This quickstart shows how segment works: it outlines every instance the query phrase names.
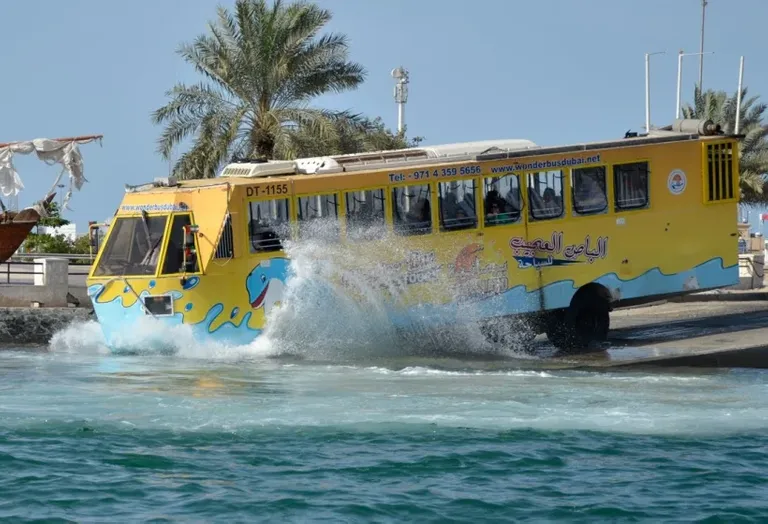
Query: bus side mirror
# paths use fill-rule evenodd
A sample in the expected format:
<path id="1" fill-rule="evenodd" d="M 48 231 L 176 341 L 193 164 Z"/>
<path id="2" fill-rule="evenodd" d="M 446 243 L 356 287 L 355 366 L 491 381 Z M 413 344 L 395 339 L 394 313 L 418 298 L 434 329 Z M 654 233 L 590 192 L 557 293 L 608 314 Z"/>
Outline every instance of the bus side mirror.
<path id="1" fill-rule="evenodd" d="M 99 244 L 99 225 L 95 222 L 89 222 L 89 244 L 92 251 L 98 252 Z"/>

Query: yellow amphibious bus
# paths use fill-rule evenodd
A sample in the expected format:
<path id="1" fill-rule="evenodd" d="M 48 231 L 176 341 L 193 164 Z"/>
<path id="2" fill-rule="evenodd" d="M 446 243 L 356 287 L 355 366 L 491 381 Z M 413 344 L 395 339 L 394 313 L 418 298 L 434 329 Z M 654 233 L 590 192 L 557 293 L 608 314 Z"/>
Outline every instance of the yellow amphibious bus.
<path id="1" fill-rule="evenodd" d="M 524 318 L 527 338 L 543 332 L 557 348 L 574 352 L 597 346 L 608 337 L 610 309 L 737 284 L 738 137 L 725 135 L 710 121 L 678 120 L 666 128 L 609 141 L 543 148 L 527 140 L 503 140 L 281 161 L 231 162 L 215 179 L 195 180 L 158 179 L 143 186 L 128 187 L 88 278 L 89 294 L 108 343 L 114 350 L 130 339 L 133 323 L 148 316 L 168 325 L 189 325 L 199 337 L 237 344 L 249 343 L 265 330 L 293 273 L 285 245 L 312 239 L 348 254 L 338 260 L 342 274 L 359 270 L 396 276 L 386 288 L 388 314 L 395 325 L 407 325 L 410 317 L 439 324 L 469 322 L 498 327 Z M 310 227 L 320 220 L 323 228 Z"/>

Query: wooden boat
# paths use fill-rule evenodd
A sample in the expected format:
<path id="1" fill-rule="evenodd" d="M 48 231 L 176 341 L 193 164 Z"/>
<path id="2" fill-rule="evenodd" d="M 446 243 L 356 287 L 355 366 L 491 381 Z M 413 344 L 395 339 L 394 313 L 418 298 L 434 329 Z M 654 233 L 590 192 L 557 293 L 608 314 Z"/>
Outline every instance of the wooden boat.
<path id="1" fill-rule="evenodd" d="M 82 157 L 76 145 L 102 139 L 102 134 L 53 139 L 39 139 L 23 142 L 0 143 L 0 189 L 4 195 L 17 195 L 23 186 L 13 165 L 12 158 L 15 154 L 26 154 L 36 153 L 39 159 L 48 164 L 62 164 L 63 170 L 52 186 L 56 187 L 65 172 L 69 174 L 70 186 L 61 206 L 65 208 L 73 189 L 79 189 L 86 180 L 83 175 Z M 55 194 L 52 188 L 50 193 L 43 199 L 28 207 L 17 212 L 6 209 L 5 204 L 0 202 L 0 262 L 5 262 L 16 252 L 35 226 L 39 223 L 40 219 L 47 216 Z"/>
<path id="2" fill-rule="evenodd" d="M 32 230 L 38 223 L 40 219 L 47 215 L 50 204 L 53 200 L 55 193 L 53 193 L 44 199 L 18 212 L 8 211 L 0 200 L 1 213 L 0 216 L 0 263 L 7 261 L 19 248 Z"/>

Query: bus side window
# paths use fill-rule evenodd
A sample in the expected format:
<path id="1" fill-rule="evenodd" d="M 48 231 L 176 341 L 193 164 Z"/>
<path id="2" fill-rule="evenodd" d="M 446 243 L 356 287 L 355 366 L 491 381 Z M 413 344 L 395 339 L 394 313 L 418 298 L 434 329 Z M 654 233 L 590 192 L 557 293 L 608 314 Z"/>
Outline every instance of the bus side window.
<path id="1" fill-rule="evenodd" d="M 521 205 L 519 177 L 513 173 L 499 177 L 486 178 L 484 182 L 484 202 L 485 226 L 493 226 L 507 224 L 516 222 L 520 219 L 522 206 Z"/>
<path id="2" fill-rule="evenodd" d="M 613 165 L 614 177 L 615 210 L 618 211 L 642 208 L 649 206 L 648 175 L 649 171 L 648 162 L 637 162 L 633 163 Z"/>
<path id="3" fill-rule="evenodd" d="M 326 240 L 334 241 L 339 239 L 340 232 L 340 228 L 338 220 L 338 199 L 336 193 L 331 194 L 304 196 L 298 198 L 298 216 L 299 234 L 300 238 L 320 238 Z"/>
<path id="4" fill-rule="evenodd" d="M 226 216 L 220 239 L 214 256 L 215 259 L 219 259 L 234 258 L 234 240 L 231 216 L 228 212 Z"/>
<path id="5" fill-rule="evenodd" d="M 432 232 L 431 205 L 431 194 L 429 185 L 411 185 L 411 186 L 392 188 L 393 221 L 394 233 L 405 235 L 428 234 Z"/>
<path id="6" fill-rule="evenodd" d="M 563 172 L 560 170 L 554 170 L 534 173 L 529 173 L 528 178 L 529 216 L 532 220 L 541 220 L 557 218 L 563 216 Z"/>
<path id="7" fill-rule="evenodd" d="M 281 238 L 285 239 L 290 238 L 290 208 L 289 198 L 270 200 L 248 202 L 248 208 L 250 252 L 278 251 L 282 249 Z"/>
<path id="8" fill-rule="evenodd" d="M 463 230 L 477 227 L 477 214 L 475 208 L 475 180 L 462 180 L 460 181 L 443 182 L 438 185 L 439 193 L 440 227 L 441 231 Z"/>
<path id="9" fill-rule="evenodd" d="M 606 175 L 606 171 L 604 166 L 596 166 L 598 167 L 580 168 L 576 168 L 572 170 L 572 185 L 573 207 L 576 212 L 581 215 L 586 215 L 602 213 L 607 210 Z"/>
<path id="10" fill-rule="evenodd" d="M 381 238 L 386 228 L 385 217 L 385 194 L 383 189 L 375 189 L 373 190 L 352 191 L 345 193 L 346 205 L 346 214 L 347 236 L 350 240 L 372 240 Z"/>
<path id="11" fill-rule="evenodd" d="M 184 238 L 185 236 L 184 227 L 191 225 L 191 218 L 189 214 L 176 214 L 173 219 L 167 242 L 165 257 L 162 268 L 162 274 L 173 274 L 185 272 L 184 265 Z M 194 267 L 189 272 L 199 272 L 199 267 L 197 257 L 192 254 Z"/>

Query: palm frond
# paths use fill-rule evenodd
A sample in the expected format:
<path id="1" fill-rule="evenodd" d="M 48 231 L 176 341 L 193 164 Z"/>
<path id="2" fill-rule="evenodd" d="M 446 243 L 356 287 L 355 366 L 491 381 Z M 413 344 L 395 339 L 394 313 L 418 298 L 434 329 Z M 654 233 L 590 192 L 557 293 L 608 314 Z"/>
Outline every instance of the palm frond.
<path id="1" fill-rule="evenodd" d="M 158 151 L 167 158 L 173 147 L 185 139 L 195 135 L 193 148 L 180 158 L 177 167 L 189 170 L 190 176 L 208 176 L 221 160 L 234 153 L 267 158 L 296 154 L 307 149 L 310 142 L 333 149 L 366 146 L 350 116 L 310 107 L 312 100 L 322 94 L 353 89 L 363 82 L 366 74 L 363 66 L 348 60 L 348 43 L 345 35 L 321 33 L 332 17 L 330 11 L 306 2 L 286 3 L 276 0 L 270 5 L 264 0 L 235 0 L 234 9 L 219 7 L 214 20 L 208 24 L 207 31 L 179 47 L 177 53 L 203 76 L 203 82 L 194 86 L 178 85 L 167 93 L 170 101 L 152 114 L 153 123 L 166 126 L 158 139 Z"/>

